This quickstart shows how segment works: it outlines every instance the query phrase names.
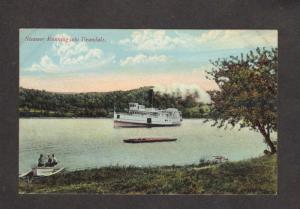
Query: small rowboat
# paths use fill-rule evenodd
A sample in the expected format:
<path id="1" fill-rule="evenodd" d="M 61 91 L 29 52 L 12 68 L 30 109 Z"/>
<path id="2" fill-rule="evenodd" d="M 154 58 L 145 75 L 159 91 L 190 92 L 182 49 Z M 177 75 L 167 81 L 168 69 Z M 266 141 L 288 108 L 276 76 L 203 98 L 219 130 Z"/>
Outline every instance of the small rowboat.
<path id="1" fill-rule="evenodd" d="M 129 139 L 124 139 L 123 141 L 126 143 L 147 143 L 160 142 L 164 142 L 175 141 L 178 139 L 176 138 L 133 138 Z"/>
<path id="2" fill-rule="evenodd" d="M 51 167 L 36 167 L 20 175 L 19 174 L 19 178 L 22 178 L 30 176 L 35 177 L 46 177 L 54 175 L 63 171 L 64 169 L 65 168 Z"/>

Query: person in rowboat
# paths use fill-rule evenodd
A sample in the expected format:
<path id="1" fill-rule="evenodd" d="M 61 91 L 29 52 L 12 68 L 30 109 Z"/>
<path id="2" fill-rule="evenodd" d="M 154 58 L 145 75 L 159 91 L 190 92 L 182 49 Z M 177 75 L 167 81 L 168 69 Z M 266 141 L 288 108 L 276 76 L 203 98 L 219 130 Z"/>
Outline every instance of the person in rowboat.
<path id="1" fill-rule="evenodd" d="M 51 167 L 52 165 L 52 160 L 49 154 L 48 156 L 48 160 L 45 165 L 47 167 Z"/>
<path id="2" fill-rule="evenodd" d="M 44 161 L 43 154 L 40 154 L 40 156 L 38 160 L 38 167 L 41 167 L 45 165 Z"/>
<path id="3" fill-rule="evenodd" d="M 56 158 L 55 157 L 53 153 L 52 155 L 52 162 L 51 166 L 54 166 L 58 164 L 56 163 L 58 163 Z"/>

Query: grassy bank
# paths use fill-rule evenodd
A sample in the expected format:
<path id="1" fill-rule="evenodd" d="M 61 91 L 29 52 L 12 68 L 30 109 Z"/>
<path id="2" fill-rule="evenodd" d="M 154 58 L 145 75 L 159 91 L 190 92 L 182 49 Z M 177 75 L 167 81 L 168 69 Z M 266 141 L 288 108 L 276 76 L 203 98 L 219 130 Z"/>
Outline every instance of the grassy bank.
<path id="1" fill-rule="evenodd" d="M 277 155 L 266 156 L 239 162 L 230 162 L 218 165 L 206 166 L 201 165 L 179 166 L 153 167 L 148 168 L 126 167 L 108 167 L 63 173 L 56 176 L 46 178 L 32 181 L 28 187 L 24 180 L 20 180 L 19 185 L 19 193 L 95 193 L 136 194 L 192 194 L 196 193 L 201 194 L 275 194 L 277 190 Z"/>

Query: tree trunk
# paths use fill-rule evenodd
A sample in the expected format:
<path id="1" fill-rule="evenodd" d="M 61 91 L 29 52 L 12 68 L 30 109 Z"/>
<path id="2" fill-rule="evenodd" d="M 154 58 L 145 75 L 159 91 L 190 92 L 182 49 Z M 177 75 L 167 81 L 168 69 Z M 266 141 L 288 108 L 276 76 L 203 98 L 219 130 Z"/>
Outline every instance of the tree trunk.
<path id="1" fill-rule="evenodd" d="M 271 141 L 270 136 L 271 135 L 265 135 L 267 136 L 263 136 L 265 137 L 265 141 L 270 148 L 271 152 L 271 154 L 273 154 L 277 152 L 276 148 L 273 142 Z"/>
<path id="2" fill-rule="evenodd" d="M 260 132 L 264 137 L 264 139 L 266 143 L 270 148 L 271 152 L 271 154 L 273 154 L 277 152 L 276 148 L 272 141 L 271 142 L 269 130 L 266 132 L 265 128 L 263 127 L 258 123 L 258 128 Z"/>

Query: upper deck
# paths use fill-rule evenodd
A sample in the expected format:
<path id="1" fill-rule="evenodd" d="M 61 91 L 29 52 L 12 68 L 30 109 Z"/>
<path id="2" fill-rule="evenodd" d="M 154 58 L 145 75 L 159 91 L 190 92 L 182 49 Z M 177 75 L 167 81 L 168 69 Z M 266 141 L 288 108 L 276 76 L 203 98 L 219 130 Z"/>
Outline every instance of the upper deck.
<path id="1" fill-rule="evenodd" d="M 140 105 L 137 103 L 129 103 L 129 113 L 137 112 L 144 113 L 159 113 L 168 112 L 166 113 L 180 112 L 175 108 L 169 108 L 161 110 L 162 109 L 152 108 L 145 108 L 145 106 L 144 105 Z"/>

